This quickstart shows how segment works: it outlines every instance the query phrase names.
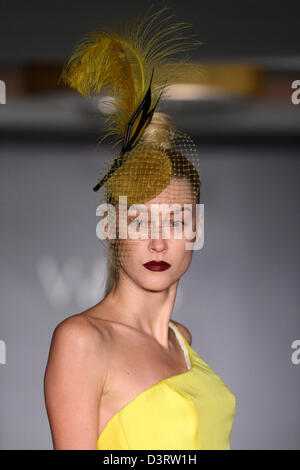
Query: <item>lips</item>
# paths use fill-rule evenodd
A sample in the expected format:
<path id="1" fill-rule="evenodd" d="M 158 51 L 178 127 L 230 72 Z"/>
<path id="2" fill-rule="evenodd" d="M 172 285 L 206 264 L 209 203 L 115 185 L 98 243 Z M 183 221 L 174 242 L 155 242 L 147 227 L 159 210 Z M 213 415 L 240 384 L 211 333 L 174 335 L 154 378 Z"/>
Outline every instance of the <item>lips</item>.
<path id="1" fill-rule="evenodd" d="M 156 261 L 151 261 L 149 262 L 144 264 L 143 266 L 148 269 L 152 271 L 163 271 L 169 268 L 170 266 L 170 264 L 163 261 L 155 262 Z"/>

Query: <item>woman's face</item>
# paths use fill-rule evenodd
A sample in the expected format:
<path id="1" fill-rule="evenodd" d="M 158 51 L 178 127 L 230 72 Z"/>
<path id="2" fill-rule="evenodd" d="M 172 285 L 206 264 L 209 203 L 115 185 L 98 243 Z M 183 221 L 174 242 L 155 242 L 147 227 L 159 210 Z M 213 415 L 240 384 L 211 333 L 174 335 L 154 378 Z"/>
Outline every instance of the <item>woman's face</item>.
<path id="1" fill-rule="evenodd" d="M 184 232 L 184 227 L 189 228 L 195 232 L 196 228 L 196 202 L 192 195 L 190 183 L 185 179 L 173 178 L 170 183 L 158 196 L 144 204 L 144 212 L 127 213 L 127 223 L 128 227 L 127 238 L 119 240 L 120 277 L 125 276 L 141 287 L 148 290 L 159 291 L 166 289 L 178 281 L 188 268 L 191 262 L 193 250 L 186 248 L 186 244 L 194 242 L 196 238 Z M 151 270 L 144 265 L 152 261 L 163 261 L 171 265 L 167 270 Z M 148 233 L 148 239 L 133 239 L 129 233 L 132 229 L 137 234 Z M 153 215 L 154 204 L 159 206 L 158 216 Z M 185 214 L 190 216 L 184 216 L 184 204 L 188 204 L 189 209 L 185 208 Z M 175 203 L 177 211 L 170 210 Z M 151 233 L 151 221 L 153 225 Z"/>

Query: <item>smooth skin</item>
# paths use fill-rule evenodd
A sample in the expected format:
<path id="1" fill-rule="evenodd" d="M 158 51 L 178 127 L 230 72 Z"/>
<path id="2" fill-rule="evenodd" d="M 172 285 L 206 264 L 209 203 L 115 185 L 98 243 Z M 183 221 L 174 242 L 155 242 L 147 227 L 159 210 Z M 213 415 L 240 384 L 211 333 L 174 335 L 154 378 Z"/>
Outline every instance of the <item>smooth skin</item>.
<path id="1" fill-rule="evenodd" d="M 171 239 L 163 239 L 161 229 L 158 238 L 139 240 L 123 240 L 121 268 L 118 282 L 104 299 L 84 312 L 73 315 L 64 320 L 55 328 L 52 338 L 44 380 L 45 402 L 50 425 L 54 449 L 78 449 L 95 450 L 98 438 L 108 421 L 125 405 L 146 389 L 163 379 L 186 371 L 187 367 L 183 352 L 173 331 L 169 327 L 179 281 L 190 265 L 193 251 L 185 249 L 186 238 L 175 239 L 173 235 L 180 219 L 175 216 L 171 221 Z M 193 203 L 193 199 L 188 195 L 189 183 L 185 180 L 171 180 L 170 185 L 158 196 L 145 205 L 150 208 L 150 203 Z M 159 272 L 148 271 L 143 265 L 151 260 L 168 262 L 171 266 L 168 270 Z M 172 320 L 191 345 L 191 333 L 186 327 Z M 196 220 L 193 214 L 193 225 Z"/>

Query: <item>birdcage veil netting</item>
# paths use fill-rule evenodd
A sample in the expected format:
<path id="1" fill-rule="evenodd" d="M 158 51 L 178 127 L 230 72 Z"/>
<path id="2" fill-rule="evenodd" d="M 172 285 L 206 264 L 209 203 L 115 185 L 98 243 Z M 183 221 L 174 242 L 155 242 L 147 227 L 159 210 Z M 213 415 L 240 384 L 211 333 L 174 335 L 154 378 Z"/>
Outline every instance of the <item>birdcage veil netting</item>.
<path id="1" fill-rule="evenodd" d="M 186 206 L 200 203 L 200 162 L 197 148 L 191 137 L 186 133 L 163 124 L 162 113 L 156 113 L 145 135 L 127 155 L 121 155 L 107 159 L 99 176 L 100 181 L 110 170 L 112 166 L 118 159 L 122 159 L 122 163 L 102 186 L 97 205 L 97 212 L 101 220 L 97 227 L 97 234 L 106 252 L 108 264 L 117 276 L 124 260 L 141 240 L 148 240 L 152 237 L 157 238 L 160 234 L 165 238 L 179 237 L 179 228 L 182 237 L 186 236 L 183 231 L 184 212 L 179 214 L 176 210 Z M 159 222 L 153 225 L 153 209 L 158 210 L 159 216 Z M 159 125 L 155 125 L 159 118 Z"/>

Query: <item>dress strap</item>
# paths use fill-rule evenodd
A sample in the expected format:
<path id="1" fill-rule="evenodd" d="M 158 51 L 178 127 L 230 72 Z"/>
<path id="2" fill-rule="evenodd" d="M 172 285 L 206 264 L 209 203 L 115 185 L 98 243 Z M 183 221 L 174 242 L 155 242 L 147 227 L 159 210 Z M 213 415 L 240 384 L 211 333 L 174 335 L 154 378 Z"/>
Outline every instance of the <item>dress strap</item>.
<path id="1" fill-rule="evenodd" d="M 188 369 L 191 369 L 191 363 L 189 354 L 187 348 L 183 339 L 182 334 L 176 326 L 170 321 L 169 320 L 169 325 L 173 330 L 182 349 L 183 350 L 187 366 Z"/>

